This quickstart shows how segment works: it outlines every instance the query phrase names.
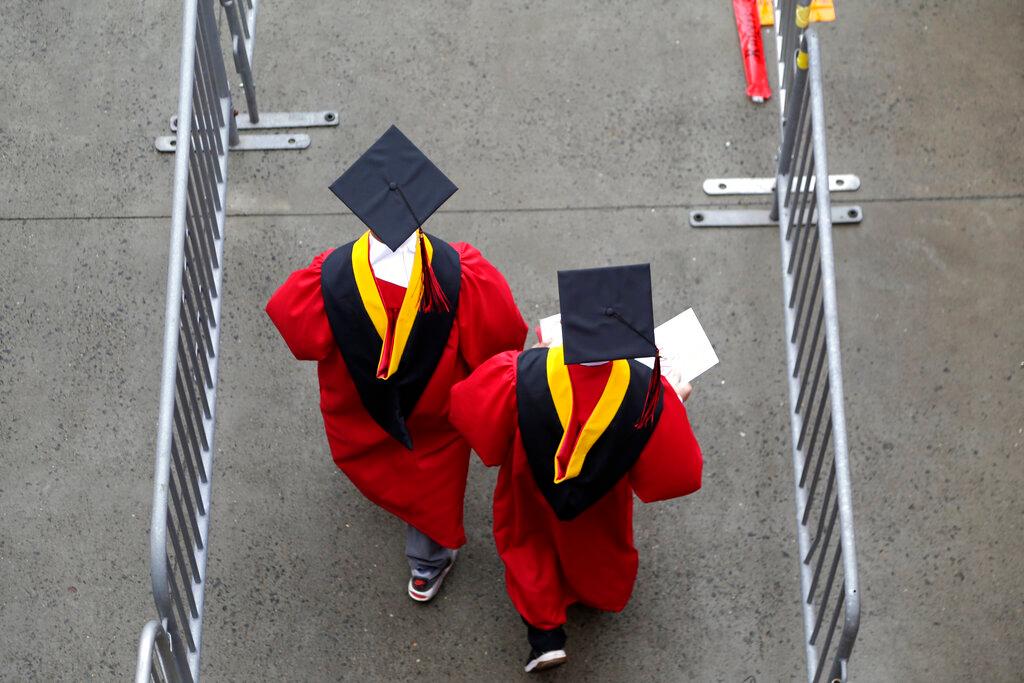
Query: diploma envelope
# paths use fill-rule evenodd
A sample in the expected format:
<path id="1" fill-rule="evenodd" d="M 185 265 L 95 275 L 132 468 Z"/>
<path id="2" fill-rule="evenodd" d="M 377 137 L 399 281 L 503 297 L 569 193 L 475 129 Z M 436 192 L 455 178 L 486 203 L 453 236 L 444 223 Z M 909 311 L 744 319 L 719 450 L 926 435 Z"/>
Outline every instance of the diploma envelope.
<path id="1" fill-rule="evenodd" d="M 689 382 L 719 363 L 719 359 L 695 314 L 691 308 L 655 328 L 655 342 L 661 352 L 663 372 L 674 371 L 682 382 Z M 557 314 L 540 320 L 537 330 L 540 341 L 552 347 L 562 344 L 561 315 Z M 636 359 L 649 367 L 653 367 L 653 357 Z"/>

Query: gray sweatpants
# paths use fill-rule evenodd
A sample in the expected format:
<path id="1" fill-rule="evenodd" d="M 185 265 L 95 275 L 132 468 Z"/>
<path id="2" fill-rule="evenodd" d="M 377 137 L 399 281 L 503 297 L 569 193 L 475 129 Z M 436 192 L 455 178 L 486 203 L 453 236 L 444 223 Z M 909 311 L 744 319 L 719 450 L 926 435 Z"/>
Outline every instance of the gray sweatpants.
<path id="1" fill-rule="evenodd" d="M 453 551 L 442 546 L 412 526 L 407 524 L 405 552 L 414 578 L 432 579 L 444 568 L 453 554 Z"/>

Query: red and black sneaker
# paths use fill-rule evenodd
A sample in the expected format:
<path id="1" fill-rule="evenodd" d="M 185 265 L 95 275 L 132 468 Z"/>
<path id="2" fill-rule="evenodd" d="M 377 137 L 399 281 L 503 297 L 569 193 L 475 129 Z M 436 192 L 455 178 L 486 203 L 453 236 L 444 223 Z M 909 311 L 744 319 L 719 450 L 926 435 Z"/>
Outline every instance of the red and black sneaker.
<path id="1" fill-rule="evenodd" d="M 433 599 L 439 590 L 446 576 L 451 570 L 457 556 L 457 550 L 453 550 L 452 555 L 448 562 L 445 566 L 437 575 L 430 579 L 426 579 L 414 576 L 410 578 L 408 585 L 408 594 L 414 600 L 420 602 L 428 602 Z"/>

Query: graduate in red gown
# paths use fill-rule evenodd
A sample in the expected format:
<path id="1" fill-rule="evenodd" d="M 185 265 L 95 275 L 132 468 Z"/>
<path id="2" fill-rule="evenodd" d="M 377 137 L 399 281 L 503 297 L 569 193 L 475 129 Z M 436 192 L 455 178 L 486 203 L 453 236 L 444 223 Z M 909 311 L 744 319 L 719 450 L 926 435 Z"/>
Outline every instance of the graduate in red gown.
<path id="1" fill-rule="evenodd" d="M 657 356 L 654 338 L 649 265 L 559 272 L 559 288 L 564 346 L 500 353 L 453 388 L 450 418 L 486 465 L 500 467 L 494 495 L 494 532 L 497 549 L 505 565 L 507 593 L 527 626 L 531 650 L 526 668 L 528 673 L 564 663 L 566 607 L 578 602 L 603 610 L 619 611 L 628 603 L 637 572 L 638 556 L 633 544 L 632 512 L 634 492 L 645 503 L 685 496 L 701 487 L 702 456 L 680 398 L 688 396 L 689 386 L 674 388 L 661 374 L 657 359 L 653 370 L 631 358 Z"/>
<path id="2" fill-rule="evenodd" d="M 502 351 L 523 349 L 527 328 L 504 278 L 472 245 L 447 242 L 422 231 L 422 225 L 458 188 L 393 125 L 376 143 L 331 186 L 331 190 L 371 229 L 355 241 L 317 255 L 310 265 L 294 272 L 269 300 L 265 309 L 297 360 L 317 361 L 321 409 L 331 453 L 336 464 L 367 498 L 407 523 L 406 548 L 411 574 L 407 589 L 410 597 L 421 602 L 433 598 L 454 561 L 457 548 L 464 544 L 463 507 L 470 447 L 448 421 L 450 388 L 490 357 Z"/>

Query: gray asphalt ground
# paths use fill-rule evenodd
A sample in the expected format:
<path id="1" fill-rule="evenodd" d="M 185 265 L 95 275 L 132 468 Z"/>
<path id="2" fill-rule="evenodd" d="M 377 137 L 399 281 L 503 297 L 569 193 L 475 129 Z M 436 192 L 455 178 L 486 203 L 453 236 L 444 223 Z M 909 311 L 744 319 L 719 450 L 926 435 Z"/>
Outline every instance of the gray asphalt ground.
<path id="1" fill-rule="evenodd" d="M 316 403 L 314 367 L 292 361 L 261 308 L 288 271 L 361 230 L 325 187 L 388 123 L 398 123 L 463 188 L 430 225 L 442 237 L 472 241 L 506 273 L 525 316 L 534 320 L 558 309 L 554 272 L 559 267 L 652 261 L 659 321 L 693 305 L 716 344 L 722 364 L 700 379 L 688 407 L 706 457 L 704 490 L 682 501 L 637 508 L 640 577 L 631 604 L 618 616 L 578 610 L 570 616 L 570 665 L 545 677 L 553 681 L 798 681 L 803 672 L 786 407 L 777 234 L 771 229 L 697 231 L 686 226 L 689 209 L 714 204 L 699 188 L 705 176 L 769 175 L 777 127 L 776 107 L 746 102 L 731 8 L 727 2 L 523 2 L 312 3 L 266 0 L 260 20 L 256 65 L 263 110 L 339 109 L 341 127 L 316 131 L 308 151 L 232 154 L 218 437 L 204 657 L 206 680 L 518 680 L 526 651 L 521 626 L 503 591 L 501 566 L 490 538 L 489 498 L 496 473 L 473 464 L 467 501 L 468 544 L 437 603 L 421 607 L 406 598 L 401 525 L 363 500 L 329 460 Z M 860 174 L 864 223 L 836 230 L 838 282 L 864 615 L 851 669 L 856 681 L 1017 681 L 1024 677 L 1023 452 L 1024 317 L 1021 302 L 1024 249 L 1024 5 L 1004 0 L 884 2 L 838 2 L 839 22 L 823 29 L 831 171 Z M 176 105 L 180 3 L 116 0 L 90 2 L 6 0 L 0 25 L 0 471 L 0 680 L 125 680 L 133 672 L 138 631 L 153 615 L 146 558 L 173 161 L 151 146 Z"/>

